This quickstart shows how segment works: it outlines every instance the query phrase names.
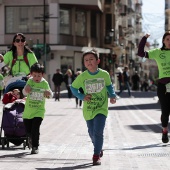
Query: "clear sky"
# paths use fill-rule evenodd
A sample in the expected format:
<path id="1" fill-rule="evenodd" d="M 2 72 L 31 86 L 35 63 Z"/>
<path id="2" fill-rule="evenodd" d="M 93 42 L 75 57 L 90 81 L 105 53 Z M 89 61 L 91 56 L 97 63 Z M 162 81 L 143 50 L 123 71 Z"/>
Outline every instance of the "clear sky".
<path id="1" fill-rule="evenodd" d="M 142 20 L 143 32 L 146 33 L 150 33 L 151 36 L 148 38 L 148 42 L 149 40 L 152 44 L 154 41 L 155 40 L 157 40 L 161 47 L 162 43 L 160 42 L 162 41 L 162 37 L 165 31 L 165 0 L 142 0 L 143 3 L 142 8 L 142 12 L 143 22 Z"/>

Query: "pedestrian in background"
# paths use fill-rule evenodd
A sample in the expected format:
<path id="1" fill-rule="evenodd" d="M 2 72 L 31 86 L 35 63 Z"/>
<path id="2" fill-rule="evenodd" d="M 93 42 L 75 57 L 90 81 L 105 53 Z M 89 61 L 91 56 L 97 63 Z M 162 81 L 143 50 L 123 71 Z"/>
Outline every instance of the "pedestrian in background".
<path id="1" fill-rule="evenodd" d="M 81 108 L 82 104 L 82 100 L 78 99 L 79 98 L 75 96 L 76 104 L 76 108 L 79 108 L 77 107 Z M 77 71 L 76 73 L 76 77 L 80 75 L 82 72 L 83 71 Z M 79 92 L 83 94 L 84 93 L 82 87 L 81 89 L 80 87 Z"/>
<path id="2" fill-rule="evenodd" d="M 31 76 L 28 80 L 25 87 L 24 86 L 23 93 L 25 95 L 27 95 L 24 112 L 23 113 L 23 118 L 26 130 L 26 133 L 29 138 L 29 145 L 32 146 L 31 154 L 38 154 L 39 150 L 38 149 L 39 145 L 40 131 L 40 126 L 44 117 L 45 111 L 45 98 L 52 98 L 53 95 L 48 83 L 43 77 L 44 75 L 44 66 L 41 65 L 37 63 L 31 66 Z"/>
<path id="3" fill-rule="evenodd" d="M 170 97 L 170 69 L 169 65 L 170 61 L 170 32 L 168 31 L 169 32 L 165 32 L 162 38 L 162 47 L 160 48 L 156 48 L 148 51 L 144 51 L 144 49 L 147 39 L 150 35 L 151 34 L 146 34 L 141 40 L 139 44 L 138 51 L 138 56 L 147 58 L 155 60 L 157 64 L 159 72 L 158 85 L 157 89 L 157 93 L 161 107 L 161 114 L 162 134 L 162 141 L 163 143 L 167 143 L 169 142 L 168 133 L 168 126 L 170 111 L 170 103 L 169 105 Z"/>
<path id="4" fill-rule="evenodd" d="M 132 75 L 132 90 L 136 90 L 135 91 L 139 90 L 140 78 L 137 71 L 136 70 L 134 75 Z"/>
<path id="5" fill-rule="evenodd" d="M 130 97 L 134 97 L 131 95 L 130 84 L 130 79 L 129 70 L 127 66 L 123 68 L 125 69 L 124 70 L 122 76 L 122 84 L 120 90 L 118 94 L 119 96 L 126 88 L 128 91 L 129 98 Z"/>
<path id="6" fill-rule="evenodd" d="M 60 88 L 63 81 L 63 75 L 60 71 L 60 69 L 56 69 L 56 73 L 53 75 L 52 80 L 54 84 L 54 92 L 55 102 L 56 100 L 60 101 L 60 93 L 61 89 Z"/>
<path id="7" fill-rule="evenodd" d="M 88 132 L 94 147 L 93 160 L 93 165 L 98 165 L 102 164 L 100 159 L 103 155 L 103 149 L 102 151 L 103 143 L 103 136 L 106 118 L 108 114 L 108 92 L 110 96 L 110 103 L 114 104 L 115 102 L 116 104 L 116 96 L 110 77 L 109 73 L 106 71 L 98 68 L 98 65 L 100 62 L 99 56 L 96 50 L 92 49 L 93 50 L 86 51 L 83 55 L 83 62 L 87 70 L 85 71 L 76 78 L 72 84 L 71 89 L 74 95 L 80 99 L 81 100 L 83 100 L 83 114 L 87 124 Z M 79 92 L 79 88 L 80 88 L 82 87 L 84 94 L 80 93 Z"/>
<path id="8" fill-rule="evenodd" d="M 72 93 L 70 88 L 72 83 L 73 82 L 75 78 L 74 75 L 73 75 L 71 70 L 69 68 L 66 72 L 66 73 L 64 77 L 64 82 L 65 82 L 68 93 L 68 99 L 71 99 L 72 97 Z"/>

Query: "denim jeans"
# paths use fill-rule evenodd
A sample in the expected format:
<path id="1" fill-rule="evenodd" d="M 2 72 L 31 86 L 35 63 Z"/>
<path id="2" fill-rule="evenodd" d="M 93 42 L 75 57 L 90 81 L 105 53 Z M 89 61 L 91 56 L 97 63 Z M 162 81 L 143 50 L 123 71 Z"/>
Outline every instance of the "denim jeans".
<path id="1" fill-rule="evenodd" d="M 127 88 L 129 96 L 131 96 L 130 85 L 128 81 L 125 81 L 124 84 L 124 88 L 121 84 L 120 87 L 120 92 L 117 94 L 120 95 L 122 93 L 125 87 Z"/>
<path id="2" fill-rule="evenodd" d="M 94 155 L 99 155 L 102 149 L 103 145 L 103 134 L 106 120 L 106 116 L 102 114 L 99 114 L 95 116 L 94 119 L 90 120 L 88 120 L 86 121 L 88 129 L 88 132 L 94 147 Z"/>

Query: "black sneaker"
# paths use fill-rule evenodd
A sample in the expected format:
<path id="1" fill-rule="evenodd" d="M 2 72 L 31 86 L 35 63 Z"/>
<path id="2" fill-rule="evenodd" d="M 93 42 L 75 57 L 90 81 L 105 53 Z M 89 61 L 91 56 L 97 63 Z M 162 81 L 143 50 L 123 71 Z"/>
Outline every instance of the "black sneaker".
<path id="1" fill-rule="evenodd" d="M 163 132 L 162 130 L 162 142 L 164 143 L 168 143 L 169 141 L 168 134 L 168 130 L 167 132 Z"/>
<path id="2" fill-rule="evenodd" d="M 38 147 L 33 147 L 31 151 L 31 154 L 38 154 L 39 152 Z"/>

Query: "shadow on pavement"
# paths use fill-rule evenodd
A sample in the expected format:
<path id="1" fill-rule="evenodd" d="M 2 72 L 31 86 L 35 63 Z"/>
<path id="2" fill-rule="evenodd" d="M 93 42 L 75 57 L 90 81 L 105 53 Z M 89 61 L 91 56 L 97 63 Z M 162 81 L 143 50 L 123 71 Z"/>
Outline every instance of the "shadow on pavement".
<path id="1" fill-rule="evenodd" d="M 119 106 L 113 105 L 115 106 L 109 107 L 109 110 L 127 110 L 128 107 L 130 110 L 140 110 L 138 109 L 143 110 L 148 109 L 146 110 L 151 109 L 160 110 L 160 104 L 158 103 L 152 103 L 150 104 L 146 103 L 148 104 L 143 104 L 133 105 Z"/>
<path id="2" fill-rule="evenodd" d="M 154 144 L 146 145 L 138 146 L 126 148 L 122 148 L 122 150 L 136 150 L 143 149 L 152 148 L 161 147 L 170 146 L 170 144 L 156 143 L 158 144 Z"/>
<path id="3" fill-rule="evenodd" d="M 26 154 L 28 153 L 21 152 L 23 153 L 12 154 L 8 155 L 10 154 L 2 155 L 1 154 L 0 158 L 22 158 L 28 155 Z M 1 159 L 1 161 L 2 161 L 2 160 Z"/>
<path id="4" fill-rule="evenodd" d="M 135 97 L 136 98 L 152 98 L 158 95 L 157 94 L 156 92 L 147 92 L 135 91 L 131 91 L 131 95 Z M 128 92 L 127 91 L 123 91 L 120 95 L 121 98 L 129 98 Z M 118 91 L 115 93 L 118 94 Z"/>
<path id="5" fill-rule="evenodd" d="M 93 163 L 87 163 L 83 164 L 74 166 L 63 167 L 57 168 L 35 168 L 38 170 L 70 170 L 83 169 L 88 168 L 94 165 L 91 164 Z"/>
<path id="6" fill-rule="evenodd" d="M 136 125 L 129 125 L 128 127 L 134 130 L 142 131 L 143 132 L 147 132 L 152 131 L 156 133 L 161 133 L 161 128 L 162 130 L 161 125 L 162 124 L 145 124 L 139 125 L 140 124 Z"/>

